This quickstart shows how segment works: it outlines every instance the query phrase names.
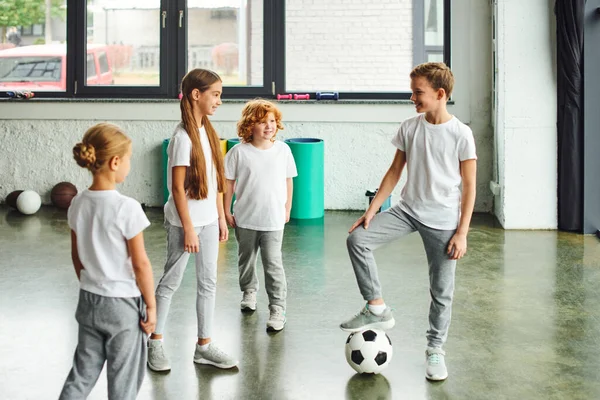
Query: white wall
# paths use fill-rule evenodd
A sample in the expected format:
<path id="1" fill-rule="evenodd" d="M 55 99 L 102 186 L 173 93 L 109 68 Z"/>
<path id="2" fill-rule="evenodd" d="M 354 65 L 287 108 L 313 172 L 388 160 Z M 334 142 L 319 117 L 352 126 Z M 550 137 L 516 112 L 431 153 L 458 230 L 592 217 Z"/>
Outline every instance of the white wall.
<path id="1" fill-rule="evenodd" d="M 504 0 L 498 2 L 497 30 L 498 52 L 498 68 L 496 120 L 496 138 L 498 145 L 498 165 L 500 194 L 496 197 L 494 211 L 502 225 L 507 229 L 553 229 L 557 227 L 557 144 L 556 121 L 556 83 L 553 57 L 555 50 L 552 7 L 553 2 L 546 0 Z"/>
<path id="2" fill-rule="evenodd" d="M 47 204 L 52 186 L 61 180 L 70 180 L 82 189 L 90 182 L 87 174 L 72 161 L 71 148 L 82 136 L 86 128 L 98 121 L 108 120 L 122 125 L 134 140 L 133 172 L 120 190 L 151 206 L 162 205 L 161 142 L 169 136 L 179 117 L 179 104 L 175 101 L 130 101 L 126 102 L 33 100 L 26 102 L 0 102 L 0 201 L 13 190 L 30 188 L 39 192 Z M 385 102 L 362 104 L 351 101 L 337 104 L 305 103 L 280 103 L 286 129 L 280 133 L 281 137 L 317 137 L 325 139 L 325 208 L 330 209 L 363 209 L 365 205 L 364 190 L 377 187 L 392 158 L 394 150 L 389 142 L 397 130 L 399 122 L 415 114 L 413 105 Z M 492 149 L 493 137 L 490 125 L 491 65 L 490 5 L 478 0 L 454 0 L 453 5 L 453 68 L 457 81 L 450 110 L 473 129 L 478 149 L 478 194 L 475 211 L 486 212 L 492 210 L 492 197 L 487 185 L 492 178 Z M 243 102 L 225 103 L 212 118 L 221 136 L 229 138 L 235 136 L 235 123 L 239 117 Z"/>

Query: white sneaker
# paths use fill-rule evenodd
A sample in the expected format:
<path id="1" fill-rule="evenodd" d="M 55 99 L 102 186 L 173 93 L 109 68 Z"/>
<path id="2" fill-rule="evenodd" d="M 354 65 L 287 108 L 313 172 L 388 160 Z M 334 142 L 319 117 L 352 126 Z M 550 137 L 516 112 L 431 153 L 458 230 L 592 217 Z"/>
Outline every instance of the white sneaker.
<path id="1" fill-rule="evenodd" d="M 426 359 L 427 363 L 426 372 L 426 378 L 433 381 L 441 381 L 446 379 L 448 375 L 447 369 L 445 363 L 445 352 L 440 348 L 434 348 L 428 347 L 426 351 Z"/>
<path id="2" fill-rule="evenodd" d="M 284 328 L 286 321 L 285 311 L 284 311 L 283 307 L 275 305 L 271 305 L 273 306 L 269 306 L 270 310 L 270 316 L 267 322 L 267 331 L 280 331 Z"/>
<path id="3" fill-rule="evenodd" d="M 256 294 L 257 296 L 256 291 L 244 291 L 243 293 L 243 297 L 241 302 L 240 305 L 242 311 L 255 311 L 257 305 Z"/>
<path id="4" fill-rule="evenodd" d="M 194 362 L 200 364 L 205 364 L 212 365 L 219 368 L 226 369 L 232 368 L 238 365 L 238 360 L 237 360 L 223 352 L 215 345 L 211 342 L 206 350 L 202 351 L 200 348 L 200 345 L 196 344 L 196 348 L 194 356 Z"/>
<path id="5" fill-rule="evenodd" d="M 162 341 L 158 340 L 148 340 L 148 356 L 147 363 L 149 368 L 154 371 L 158 372 L 169 371 L 171 368 L 170 362 L 164 351 L 163 345 Z"/>

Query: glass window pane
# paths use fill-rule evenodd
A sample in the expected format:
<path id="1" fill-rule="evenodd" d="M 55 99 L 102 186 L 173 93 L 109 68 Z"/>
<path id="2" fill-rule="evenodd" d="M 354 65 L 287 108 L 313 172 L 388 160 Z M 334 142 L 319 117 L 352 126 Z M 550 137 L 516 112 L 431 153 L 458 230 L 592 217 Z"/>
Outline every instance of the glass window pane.
<path id="1" fill-rule="evenodd" d="M 88 54 L 87 57 L 86 75 L 88 80 L 90 80 L 90 78 L 95 78 L 96 76 L 96 69 L 95 60 L 92 54 Z"/>
<path id="2" fill-rule="evenodd" d="M 88 85 L 160 86 L 160 23 L 161 17 L 160 0 L 87 0 L 87 41 L 87 53 L 93 56 L 100 68 L 100 73 L 94 82 L 87 81 Z"/>
<path id="3" fill-rule="evenodd" d="M 263 0 L 188 0 L 188 25 L 187 64 L 188 70 L 196 68 L 205 68 L 213 70 L 219 74 L 225 86 L 263 86 Z"/>
<path id="4" fill-rule="evenodd" d="M 414 21 L 413 4 L 423 0 L 358 1 L 321 0 L 317 1 L 297 0 L 286 0 L 286 90 L 297 92 L 333 91 L 354 92 L 403 92 L 410 91 L 409 73 L 414 65 L 414 28 L 427 29 L 423 21 Z M 442 39 L 439 45 L 443 45 L 443 30 L 439 27 L 443 20 L 443 0 L 434 0 L 437 7 L 429 20 L 437 27 Z M 426 18 L 431 14 L 425 7 Z"/>
<path id="5" fill-rule="evenodd" d="M 0 15 L 0 19 L 5 27 L 0 31 L 6 34 L 0 41 L 0 91 L 30 91 L 34 92 L 55 91 L 66 91 L 66 3 L 53 1 L 48 17 L 44 2 L 39 2 L 39 7 L 32 6 L 22 7 L 21 1 L 11 0 L 5 0 L 2 8 L 10 10 L 20 6 L 19 12 L 12 12 L 7 15 Z"/>
<path id="6" fill-rule="evenodd" d="M 424 0 L 425 20 L 425 46 L 443 46 L 443 4 L 443 0 Z"/>

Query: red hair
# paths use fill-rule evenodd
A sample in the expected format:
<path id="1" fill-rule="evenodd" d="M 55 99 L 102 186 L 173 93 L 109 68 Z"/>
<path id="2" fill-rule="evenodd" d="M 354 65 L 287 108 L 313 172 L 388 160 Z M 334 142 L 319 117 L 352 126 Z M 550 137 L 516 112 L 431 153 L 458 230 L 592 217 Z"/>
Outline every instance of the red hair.
<path id="1" fill-rule="evenodd" d="M 248 102 L 245 106 L 242 112 L 242 116 L 237 125 L 238 136 L 246 143 L 252 142 L 253 128 L 257 124 L 265 121 L 269 113 L 273 113 L 276 122 L 277 130 L 282 130 L 284 127 L 281 122 L 281 113 L 274 103 L 263 99 L 255 99 Z M 276 131 L 271 140 L 271 141 L 275 141 Z"/>

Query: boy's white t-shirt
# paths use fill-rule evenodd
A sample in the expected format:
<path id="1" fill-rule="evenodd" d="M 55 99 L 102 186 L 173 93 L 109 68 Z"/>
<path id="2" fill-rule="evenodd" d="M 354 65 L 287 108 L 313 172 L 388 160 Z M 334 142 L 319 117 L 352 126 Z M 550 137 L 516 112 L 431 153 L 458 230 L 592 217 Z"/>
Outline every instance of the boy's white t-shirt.
<path id="1" fill-rule="evenodd" d="M 236 225 L 242 228 L 263 231 L 274 231 L 284 229 L 286 213 L 285 206 L 287 199 L 287 179 L 297 176 L 295 161 L 288 145 L 280 141 L 275 141 L 270 149 L 260 150 L 249 143 L 241 143 L 230 149 L 225 158 L 225 175 L 227 180 L 236 180 L 234 211 Z"/>
<path id="2" fill-rule="evenodd" d="M 470 128 L 453 116 L 451 120 L 441 124 L 430 124 L 425 118 L 425 114 L 421 114 L 403 121 L 397 134 L 392 140 L 392 144 L 406 154 L 407 181 L 401 192 L 401 199 L 399 203 L 401 209 L 425 225 L 434 229 L 449 230 L 456 229 L 459 224 L 462 187 L 462 180 L 460 172 L 460 162 L 471 159 L 477 159 L 474 137 Z"/>
<path id="3" fill-rule="evenodd" d="M 193 226 L 198 227 L 208 225 L 218 219 L 218 213 L 216 204 L 218 187 L 217 182 L 216 169 L 213 164 L 211 146 L 205 128 L 199 128 L 200 141 L 204 155 L 208 181 L 208 195 L 206 199 L 200 200 L 187 199 L 188 210 Z M 172 194 L 172 169 L 176 166 L 184 166 L 189 167 L 191 164 L 191 158 L 192 142 L 182 124 L 178 124 L 170 140 L 167 151 L 168 156 L 167 175 L 167 185 L 169 192 L 169 197 L 167 202 L 164 207 L 165 220 L 170 224 L 175 226 L 182 227 L 182 223 L 178 214 Z"/>
<path id="4" fill-rule="evenodd" d="M 68 224 L 77 236 L 77 249 L 80 260 L 84 268 L 80 274 L 80 285 L 81 289 L 103 296 L 112 297 L 137 297 L 141 295 L 133 270 L 132 261 L 128 250 L 127 241 L 133 238 L 150 225 L 150 223 L 139 202 L 132 198 L 125 196 L 114 190 L 93 191 L 86 189 L 74 197 L 68 211 Z"/>

